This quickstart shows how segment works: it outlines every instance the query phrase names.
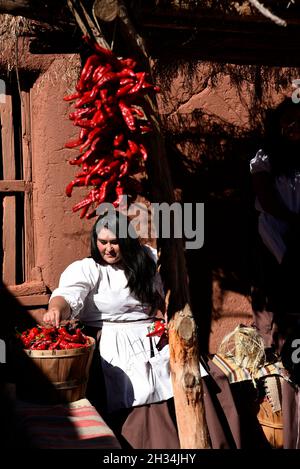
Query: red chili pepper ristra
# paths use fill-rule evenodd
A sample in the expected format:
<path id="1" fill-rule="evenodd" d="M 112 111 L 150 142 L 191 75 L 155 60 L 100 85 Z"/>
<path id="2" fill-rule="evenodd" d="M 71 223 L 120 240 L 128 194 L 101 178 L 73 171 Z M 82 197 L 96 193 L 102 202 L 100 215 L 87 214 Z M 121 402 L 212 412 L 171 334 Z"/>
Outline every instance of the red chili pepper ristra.
<path id="1" fill-rule="evenodd" d="M 144 94 L 151 91 L 157 91 L 157 87 L 147 82 L 148 74 L 142 71 L 135 71 L 138 62 L 131 58 L 117 58 L 113 52 L 100 46 L 87 37 L 83 38 L 93 51 L 85 63 L 76 86 L 76 92 L 65 97 L 65 101 L 72 101 L 75 108 L 69 115 L 75 126 L 81 127 L 79 138 L 66 143 L 66 148 L 74 148 L 79 147 L 79 155 L 69 161 L 70 165 L 81 166 L 81 170 L 66 187 L 66 193 L 70 198 L 74 187 L 93 186 L 85 198 L 73 207 L 74 212 L 80 210 L 80 217 L 90 218 L 96 214 L 95 208 L 103 201 L 111 201 L 117 207 L 122 199 L 123 194 L 141 193 L 141 184 L 132 182 L 132 176 L 141 170 L 147 157 L 147 151 L 143 141 L 144 135 L 152 130 L 151 126 L 143 109 Z"/>

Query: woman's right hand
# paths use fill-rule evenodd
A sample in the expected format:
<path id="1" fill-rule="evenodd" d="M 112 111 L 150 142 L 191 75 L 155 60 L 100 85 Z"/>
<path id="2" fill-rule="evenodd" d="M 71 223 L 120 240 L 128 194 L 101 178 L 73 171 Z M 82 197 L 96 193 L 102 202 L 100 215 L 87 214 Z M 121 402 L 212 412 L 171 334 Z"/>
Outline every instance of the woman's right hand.
<path id="1" fill-rule="evenodd" d="M 44 322 L 47 324 L 58 327 L 62 318 L 60 317 L 62 316 L 60 310 L 56 307 L 52 307 L 48 309 L 48 311 L 44 314 L 43 318 L 43 322 Z"/>
<path id="2" fill-rule="evenodd" d="M 69 305 L 64 298 L 65 297 L 57 296 L 50 300 L 48 307 L 48 311 L 44 314 L 43 319 L 44 322 L 52 325 L 58 327 L 60 323 L 60 321 L 69 319 L 71 314 L 70 306 Z"/>

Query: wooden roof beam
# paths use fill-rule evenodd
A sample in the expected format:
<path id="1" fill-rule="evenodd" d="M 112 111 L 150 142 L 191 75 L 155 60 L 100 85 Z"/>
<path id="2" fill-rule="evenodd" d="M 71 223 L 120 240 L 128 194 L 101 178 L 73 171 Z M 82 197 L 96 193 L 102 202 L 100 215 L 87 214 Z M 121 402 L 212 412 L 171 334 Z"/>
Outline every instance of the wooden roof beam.
<path id="1" fill-rule="evenodd" d="M 15 16 L 22 16 L 26 18 L 45 22 L 52 25 L 63 26 L 76 24 L 65 2 L 58 0 L 52 0 L 48 2 L 45 2 L 41 0 L 0 0 L 0 14 L 9 14 Z"/>

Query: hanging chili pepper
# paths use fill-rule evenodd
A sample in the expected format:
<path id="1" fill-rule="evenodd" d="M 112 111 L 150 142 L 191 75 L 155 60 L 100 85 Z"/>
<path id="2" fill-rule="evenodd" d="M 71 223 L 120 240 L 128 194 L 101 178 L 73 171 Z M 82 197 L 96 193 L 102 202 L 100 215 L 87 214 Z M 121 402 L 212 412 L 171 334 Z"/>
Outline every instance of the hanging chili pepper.
<path id="1" fill-rule="evenodd" d="M 74 148 L 84 143 L 84 140 L 79 138 L 79 139 L 67 142 L 65 145 L 66 148 Z"/>
<path id="2" fill-rule="evenodd" d="M 73 112 L 69 114 L 69 119 L 71 120 L 80 119 L 78 118 L 88 117 L 94 114 L 96 110 L 96 108 L 94 107 L 88 108 L 90 107 L 85 107 L 87 108 L 78 109 Z"/>
<path id="3" fill-rule="evenodd" d="M 66 101 L 70 101 L 80 98 L 82 95 L 83 94 L 79 91 L 74 93 L 73 94 L 64 96 L 63 99 Z"/>
<path id="4" fill-rule="evenodd" d="M 121 65 L 128 68 L 133 69 L 136 67 L 137 63 L 134 59 L 130 58 L 125 58 L 127 59 L 120 59 L 120 61 Z"/>
<path id="5" fill-rule="evenodd" d="M 123 133 L 119 133 L 121 134 L 118 134 L 114 137 L 113 144 L 114 147 L 119 147 L 123 142 L 125 137 Z"/>
<path id="6" fill-rule="evenodd" d="M 84 180 L 83 178 L 76 178 L 68 184 L 65 190 L 67 196 L 70 197 L 71 197 L 74 186 L 83 186 L 85 185 Z"/>
<path id="7" fill-rule="evenodd" d="M 102 64 L 98 66 L 94 71 L 92 78 L 93 83 L 97 83 L 105 74 L 113 70 L 110 64 L 108 64 L 104 65 Z"/>
<path id="8" fill-rule="evenodd" d="M 91 72 L 91 66 L 93 70 L 93 68 L 97 68 L 99 65 L 99 56 L 95 54 L 89 56 L 85 63 L 80 76 L 81 81 L 84 82 L 88 80 L 90 76 Z"/>
<path id="9" fill-rule="evenodd" d="M 144 161 L 146 161 L 148 156 L 147 151 L 143 144 L 140 143 L 139 145 L 139 149 L 140 153 L 141 154 Z"/>
<path id="10" fill-rule="evenodd" d="M 117 59 L 112 51 L 104 48 L 95 42 L 90 39 L 87 35 L 84 35 L 83 38 L 88 45 L 97 52 L 100 57 L 104 58 L 108 62 L 117 67 L 121 68 L 121 62 Z"/>
<path id="11" fill-rule="evenodd" d="M 120 100 L 118 104 L 125 122 L 127 126 L 131 131 L 135 131 L 136 130 L 135 119 L 128 105 L 122 100 Z"/>

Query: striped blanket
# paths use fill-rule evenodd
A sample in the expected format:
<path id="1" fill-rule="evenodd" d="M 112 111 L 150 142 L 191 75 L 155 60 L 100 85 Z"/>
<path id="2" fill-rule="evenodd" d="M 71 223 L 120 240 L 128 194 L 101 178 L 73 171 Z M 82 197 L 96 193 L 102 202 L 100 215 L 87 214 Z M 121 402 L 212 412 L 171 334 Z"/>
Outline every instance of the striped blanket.
<path id="1" fill-rule="evenodd" d="M 264 378 L 268 376 L 274 375 L 278 375 L 283 378 L 288 380 L 288 374 L 281 361 L 274 363 L 267 364 L 263 366 L 258 370 L 254 376 L 251 373 L 249 369 L 241 367 L 236 363 L 233 357 L 216 354 L 212 360 L 214 364 L 218 366 L 221 370 L 227 377 L 230 383 L 235 383 L 240 382 L 246 380 L 250 380 Z"/>
<path id="2" fill-rule="evenodd" d="M 121 448 L 121 447 L 114 434 L 101 417 L 96 410 L 87 399 L 82 399 L 78 401 L 64 405 L 41 405 L 33 404 L 21 401 L 16 401 L 16 421 L 20 440 L 32 448 L 53 449 L 100 449 Z"/>

